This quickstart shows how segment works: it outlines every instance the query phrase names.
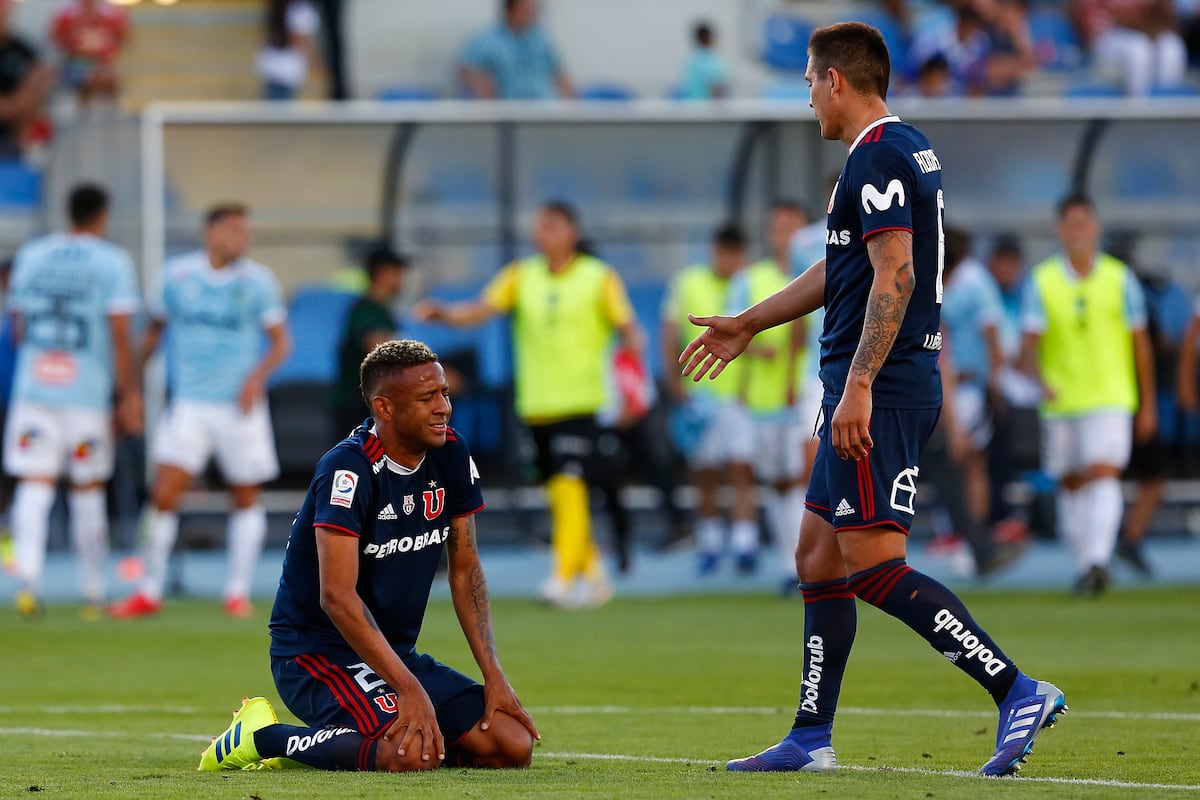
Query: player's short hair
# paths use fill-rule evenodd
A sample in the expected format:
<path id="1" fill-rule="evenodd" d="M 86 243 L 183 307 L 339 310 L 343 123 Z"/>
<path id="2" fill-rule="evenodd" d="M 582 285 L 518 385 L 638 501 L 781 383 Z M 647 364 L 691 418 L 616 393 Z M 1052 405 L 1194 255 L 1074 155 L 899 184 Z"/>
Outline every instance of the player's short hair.
<path id="1" fill-rule="evenodd" d="M 808 53 L 815 70 L 820 73 L 830 68 L 836 69 L 855 88 L 864 93 L 873 93 L 886 100 L 890 79 L 890 58 L 886 43 L 878 29 L 861 22 L 849 21 L 818 28 L 814 31 L 809 40 Z"/>
<path id="2" fill-rule="evenodd" d="M 707 21 L 702 21 L 695 24 L 693 28 L 693 39 L 696 44 L 703 47 L 708 47 L 712 45 L 714 34 L 713 26 Z"/>
<path id="3" fill-rule="evenodd" d="M 214 225 L 228 217 L 235 216 L 246 217 L 249 212 L 248 206 L 239 202 L 222 202 L 209 207 L 205 213 L 204 220 L 206 228 Z"/>
<path id="4" fill-rule="evenodd" d="M 365 357 L 360 366 L 360 391 L 369 407 L 373 395 L 378 386 L 387 379 L 408 368 L 438 361 L 438 356 L 429 346 L 422 342 L 410 339 L 388 340 L 379 344 Z"/>
<path id="5" fill-rule="evenodd" d="M 712 245 L 719 247 L 733 249 L 740 249 L 746 247 L 746 236 L 739 224 L 732 222 L 726 222 L 716 229 L 712 238 Z"/>
<path id="6" fill-rule="evenodd" d="M 772 211 L 784 211 L 798 214 L 806 220 L 811 219 L 809 211 L 805 204 L 794 198 L 790 197 L 777 197 L 772 200 L 770 207 Z"/>
<path id="7" fill-rule="evenodd" d="M 74 226 L 84 226 L 92 223 L 108 210 L 109 198 L 105 189 L 98 185 L 89 183 L 78 185 L 72 189 L 68 197 L 67 210 L 70 221 Z"/>
<path id="8" fill-rule="evenodd" d="M 1009 232 L 1004 232 L 997 235 L 992 245 L 991 254 L 993 257 L 1000 256 L 1015 256 L 1020 257 L 1023 252 L 1020 239 L 1015 233 Z"/>
<path id="9" fill-rule="evenodd" d="M 369 279 L 373 281 L 379 273 L 388 268 L 395 268 L 404 269 L 408 267 L 410 262 L 408 257 L 395 251 L 385 243 L 380 243 L 370 249 L 367 253 L 363 263 Z"/>
<path id="10" fill-rule="evenodd" d="M 562 217 L 574 227 L 578 230 L 580 226 L 580 219 L 578 211 L 576 207 L 567 201 L 555 198 L 544 200 L 541 206 L 542 210 L 556 214 Z"/>
<path id="11" fill-rule="evenodd" d="M 1058 219 L 1062 220 L 1066 213 L 1072 209 L 1078 207 L 1082 207 L 1091 212 L 1095 212 L 1095 206 L 1090 196 L 1085 192 L 1081 190 L 1075 190 L 1070 192 L 1066 195 L 1058 202 L 1056 210 Z"/>

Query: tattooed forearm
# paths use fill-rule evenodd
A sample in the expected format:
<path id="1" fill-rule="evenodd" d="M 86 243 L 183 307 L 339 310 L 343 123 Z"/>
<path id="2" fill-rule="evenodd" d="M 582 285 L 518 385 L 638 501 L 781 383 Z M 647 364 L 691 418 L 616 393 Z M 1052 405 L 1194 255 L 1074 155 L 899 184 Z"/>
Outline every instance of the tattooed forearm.
<path id="1" fill-rule="evenodd" d="M 477 633 L 489 652 L 495 654 L 494 636 L 490 616 L 490 607 L 489 596 L 485 577 L 481 565 L 476 564 L 470 575 L 469 582 L 469 597 Z"/>
<path id="2" fill-rule="evenodd" d="M 490 614 L 490 603 L 486 580 L 482 566 L 479 561 L 474 516 L 468 516 L 452 521 L 450 537 L 447 541 L 448 554 L 450 558 L 452 599 L 461 626 L 482 668 L 486 662 L 495 662 L 496 652 Z"/>
<path id="3" fill-rule="evenodd" d="M 887 231 L 871 238 L 867 245 L 875 276 L 868 299 L 861 338 L 851 366 L 851 376 L 873 381 L 890 353 L 898 334 L 906 312 L 908 303 L 915 288 L 915 279 L 911 257 L 911 234 L 907 231 Z"/>

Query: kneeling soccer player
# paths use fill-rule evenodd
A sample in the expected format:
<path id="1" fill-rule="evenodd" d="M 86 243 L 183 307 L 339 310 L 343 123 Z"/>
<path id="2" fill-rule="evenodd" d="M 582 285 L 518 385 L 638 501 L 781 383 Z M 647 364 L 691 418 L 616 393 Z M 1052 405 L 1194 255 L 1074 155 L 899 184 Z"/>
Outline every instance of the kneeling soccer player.
<path id="1" fill-rule="evenodd" d="M 478 555 L 474 516 L 483 506 L 478 474 L 465 442 L 448 425 L 451 407 L 445 374 L 434 353 L 420 341 L 404 340 L 381 343 L 362 361 L 360 385 L 373 415 L 322 457 L 292 530 L 270 623 L 272 670 L 279 695 L 305 726 L 280 725 L 271 704 L 261 696 L 243 702 L 230 727 L 202 754 L 200 770 L 276 768 L 299 765 L 331 770 L 414 771 L 449 765 L 504 768 L 528 766 L 537 729 L 501 670 L 493 638 L 486 583 Z M 482 685 L 414 649 L 444 544 L 448 555 L 450 587 L 455 611 L 485 680 Z"/>

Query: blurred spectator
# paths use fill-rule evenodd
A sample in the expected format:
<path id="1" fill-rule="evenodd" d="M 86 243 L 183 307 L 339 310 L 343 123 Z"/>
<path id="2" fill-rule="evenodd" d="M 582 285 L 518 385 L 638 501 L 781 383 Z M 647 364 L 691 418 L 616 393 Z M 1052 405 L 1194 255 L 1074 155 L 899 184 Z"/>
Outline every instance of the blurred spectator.
<path id="1" fill-rule="evenodd" d="M 607 263 L 580 251 L 581 234 L 576 210 L 565 202 L 544 202 L 537 216 L 533 236 L 539 252 L 509 264 L 491 280 L 477 300 L 451 304 L 425 300 L 412 309 L 414 319 L 473 327 L 500 315 L 510 315 L 513 325 L 516 411 L 531 433 L 537 450 L 537 466 L 545 485 L 551 518 L 552 571 L 541 588 L 542 599 L 561 608 L 604 604 L 613 592 L 592 534 L 587 478 L 594 478 L 598 429 L 596 416 L 606 402 L 609 350 L 614 338 L 635 355 L 645 346 L 622 279 Z"/>
<path id="2" fill-rule="evenodd" d="M 1011 96 L 1018 93 L 1024 79 L 1039 67 L 1029 23 L 1028 0 L 976 0 L 985 11 L 990 42 L 985 71 L 985 92 L 992 96 Z"/>
<path id="3" fill-rule="evenodd" d="M 95 98 L 115 103 L 120 87 L 117 63 L 121 48 L 129 36 L 129 21 L 126 12 L 104 0 L 76 0 L 63 8 L 54 16 L 51 27 L 51 37 L 62 55 L 61 78 L 65 84 L 75 91 L 80 102 L 86 106 Z"/>
<path id="4" fill-rule="evenodd" d="M 909 74 L 915 76 L 921 67 L 939 55 L 946 61 L 953 86 L 948 94 L 956 96 L 966 95 L 977 96 L 986 92 L 986 72 L 990 43 L 985 19 L 970 0 L 957 0 L 952 18 L 928 25 L 916 34 L 909 52 Z"/>
<path id="5" fill-rule="evenodd" d="M 699 22 L 693 29 L 693 41 L 694 47 L 685 66 L 681 87 L 681 96 L 685 99 L 712 99 L 726 97 L 729 91 L 729 71 L 725 62 L 716 52 L 716 33 L 710 22 Z"/>
<path id="6" fill-rule="evenodd" d="M 392 309 L 403 288 L 403 277 L 409 263 L 407 258 L 393 251 L 384 244 L 368 252 L 364 265 L 370 283 L 365 294 L 352 305 L 346 315 L 338 348 L 339 371 L 337 380 L 332 389 L 331 404 L 336 432 L 340 436 L 344 435 L 362 422 L 370 413 L 361 392 L 359 369 L 365 356 L 380 343 L 396 338 L 400 325 Z"/>
<path id="7" fill-rule="evenodd" d="M 955 89 L 954 79 L 951 73 L 949 64 L 945 56 L 936 52 L 919 65 L 914 81 L 914 88 L 917 95 L 923 98 L 932 99 L 947 98 L 953 96 Z"/>
<path id="8" fill-rule="evenodd" d="M 1070 13 L 1084 43 L 1091 54 L 1096 70 L 1104 76 L 1118 78 L 1128 96 L 1145 96 L 1155 88 L 1176 86 L 1184 80 L 1187 63 L 1187 50 L 1178 30 L 1178 20 L 1171 0 L 1071 0 Z"/>
<path id="9" fill-rule="evenodd" d="M 667 389 L 673 405 L 671 424 L 672 438 L 690 468 L 692 482 L 698 491 L 695 530 L 701 576 L 717 571 L 726 538 L 719 497 L 721 488 L 728 481 L 733 493 L 729 537 L 738 571 L 751 572 L 756 566 L 758 535 L 754 472 L 755 441 L 744 413 L 737 403 L 737 393 L 741 384 L 742 362 L 733 362 L 714 380 L 694 381 L 683 377 L 678 369 L 666 369 Z M 671 279 L 662 305 L 662 341 L 664 364 L 675 365 L 682 350 L 699 331 L 688 319 L 689 314 L 700 316 L 723 313 L 729 308 L 731 279 L 745 267 L 745 235 L 736 224 L 724 224 L 713 233 L 711 262 L 687 267 Z"/>
<path id="10" fill-rule="evenodd" d="M 1181 32 L 1185 42 L 1189 63 L 1193 67 L 1200 68 L 1200 0 L 1176 0 L 1176 10 L 1179 16 Z"/>
<path id="11" fill-rule="evenodd" d="M 326 68 L 329 74 L 329 100 L 344 100 L 350 98 L 345 71 L 344 0 L 320 0 L 319 4 L 323 23 Z"/>
<path id="12" fill-rule="evenodd" d="M 303 87 L 311 67 L 318 62 L 316 35 L 320 27 L 320 17 L 309 0 L 267 0 L 264 22 L 264 43 L 256 58 L 256 68 L 263 83 L 262 97 L 269 100 L 293 100 Z"/>
<path id="13" fill-rule="evenodd" d="M 39 59 L 36 49 L 11 31 L 12 0 L 0 0 L 0 159 L 17 159 L 36 134 L 36 125 L 44 102 L 52 87 L 54 72 Z"/>
<path id="14" fill-rule="evenodd" d="M 503 0 L 504 21 L 471 38 L 461 55 L 458 74 L 470 96 L 483 99 L 534 100 L 574 96 L 575 92 L 562 67 L 558 54 L 537 20 L 538 12 L 536 0 Z"/>
<path id="15" fill-rule="evenodd" d="M 1078 572 L 1075 593 L 1093 596 L 1103 593 L 1109 582 L 1108 568 L 1117 542 L 1123 508 L 1120 477 L 1128 462 L 1133 438 L 1140 442 L 1149 441 L 1157 427 L 1151 342 L 1147 333 L 1144 299 L 1136 278 L 1123 262 L 1099 250 L 1100 225 L 1089 197 L 1075 192 L 1059 203 L 1057 232 L 1063 251 L 1034 267 L 1024 298 L 1022 363 L 1043 382 L 1044 396 L 1041 406 L 1043 470 L 1058 481 L 1058 528 L 1075 556 Z"/>

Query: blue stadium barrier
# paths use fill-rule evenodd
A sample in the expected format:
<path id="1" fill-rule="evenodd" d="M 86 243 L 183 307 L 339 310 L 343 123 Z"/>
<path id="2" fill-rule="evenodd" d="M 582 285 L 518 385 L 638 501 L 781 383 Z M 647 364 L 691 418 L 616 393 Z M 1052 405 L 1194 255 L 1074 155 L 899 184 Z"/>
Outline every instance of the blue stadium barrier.
<path id="1" fill-rule="evenodd" d="M 441 99 L 441 93 L 436 89 L 432 87 L 416 85 L 396 85 L 383 88 L 375 94 L 376 100 L 388 102 L 412 102 L 429 101 Z"/>
<path id="2" fill-rule="evenodd" d="M 632 88 L 617 84 L 594 84 L 581 87 L 578 94 L 580 99 L 591 101 L 629 101 L 636 98 L 636 93 Z"/>
<path id="3" fill-rule="evenodd" d="M 763 91 L 763 98 L 770 100 L 802 100 L 808 102 L 811 88 L 805 82 L 793 80 L 783 80 L 769 84 Z"/>
<path id="4" fill-rule="evenodd" d="M 778 70 L 803 73 L 807 64 L 807 49 L 808 41 L 814 26 L 804 19 L 788 14 L 770 14 L 764 23 L 762 59 L 767 66 Z"/>
<path id="5" fill-rule="evenodd" d="M 1156 86 L 1151 88 L 1150 96 L 1160 98 L 1189 98 L 1200 97 L 1200 89 L 1193 85 L 1185 83 L 1181 83 L 1168 86 Z"/>
<path id="6" fill-rule="evenodd" d="M 1122 97 L 1124 93 L 1121 87 L 1112 83 L 1085 79 L 1068 84 L 1063 93 L 1064 97 L 1077 99 Z"/>
<path id="7" fill-rule="evenodd" d="M 302 382 L 332 383 L 338 374 L 337 353 L 343 322 L 350 307 L 359 295 L 323 286 L 302 286 L 297 289 L 288 305 L 289 325 L 293 340 L 293 350 L 287 361 L 274 373 L 270 382 L 272 386 Z"/>
<path id="8" fill-rule="evenodd" d="M 17 160 L 0 162 L 0 206 L 9 209 L 34 209 L 39 205 L 42 191 L 42 176 L 40 172 Z"/>

